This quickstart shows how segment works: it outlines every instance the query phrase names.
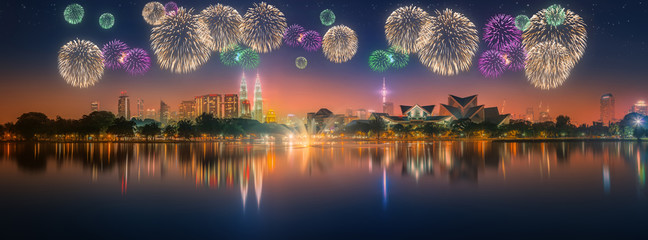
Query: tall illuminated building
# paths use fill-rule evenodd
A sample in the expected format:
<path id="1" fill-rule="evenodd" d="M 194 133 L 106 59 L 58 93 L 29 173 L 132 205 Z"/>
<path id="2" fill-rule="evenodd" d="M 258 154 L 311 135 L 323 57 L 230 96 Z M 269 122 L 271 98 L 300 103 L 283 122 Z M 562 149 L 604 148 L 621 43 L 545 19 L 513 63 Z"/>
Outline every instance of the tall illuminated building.
<path id="1" fill-rule="evenodd" d="M 239 98 L 239 117 L 242 118 L 250 119 L 251 117 L 251 113 L 250 102 L 247 95 L 247 85 L 245 75 L 243 71 L 240 85 Z"/>
<path id="2" fill-rule="evenodd" d="M 382 112 L 387 114 L 391 117 L 394 113 L 394 104 L 391 102 L 387 102 L 387 91 L 386 87 L 385 78 L 383 78 L 383 83 L 381 92 L 382 98 L 382 107 L 383 111 Z"/>
<path id="3" fill-rule="evenodd" d="M 615 100 L 614 96 L 610 93 L 609 93 L 602 95 L 602 96 L 600 100 L 600 120 L 603 124 L 604 125 L 609 125 L 610 123 L 615 121 Z"/>
<path id="4" fill-rule="evenodd" d="M 254 109 L 252 113 L 253 118 L 260 122 L 263 122 L 263 100 L 261 92 L 261 85 L 260 78 L 258 73 L 257 71 L 257 75 L 255 84 L 254 103 L 253 107 Z"/>
<path id="5" fill-rule="evenodd" d="M 220 111 L 218 115 L 218 117 L 223 118 L 237 118 L 239 114 L 239 98 L 237 94 L 225 94 L 221 103 L 221 106 L 219 107 Z"/>
<path id="6" fill-rule="evenodd" d="M 179 119 L 184 120 L 192 120 L 196 117 L 195 114 L 195 101 L 194 101 L 188 100 L 190 101 L 182 101 L 179 108 Z"/>
<path id="7" fill-rule="evenodd" d="M 123 117 L 126 119 L 130 119 L 131 115 L 130 106 L 130 102 L 129 97 L 130 96 L 126 95 L 126 91 L 122 91 L 120 97 L 119 95 L 118 104 L 118 112 L 117 117 Z"/>
<path id="8" fill-rule="evenodd" d="M 160 121 L 162 125 L 167 125 L 169 121 L 169 115 L 170 117 L 169 111 L 169 107 L 165 102 L 161 101 L 160 102 L 160 108 L 159 112 L 160 116 Z"/>
<path id="9" fill-rule="evenodd" d="M 100 105 L 99 101 L 94 101 L 92 102 L 91 103 L 91 112 L 95 112 L 100 110 Z"/>
<path id="10" fill-rule="evenodd" d="M 158 121 L 158 115 L 156 109 L 152 108 L 151 109 L 147 109 L 146 112 L 145 119 L 150 119 Z"/>
<path id="11" fill-rule="evenodd" d="M 633 113 L 638 113 L 644 115 L 648 115 L 648 107 L 645 102 L 646 101 L 640 100 L 631 107 L 630 112 Z"/>
<path id="12" fill-rule="evenodd" d="M 141 120 L 144 119 L 145 115 L 144 101 L 142 99 L 138 98 L 137 101 L 137 113 L 136 117 Z"/>
<path id="13" fill-rule="evenodd" d="M 208 95 L 199 96 L 195 97 L 195 117 L 205 113 L 209 114 L 215 117 L 223 117 L 218 115 L 220 111 L 219 107 L 222 100 L 222 96 L 219 94 L 206 94 Z"/>

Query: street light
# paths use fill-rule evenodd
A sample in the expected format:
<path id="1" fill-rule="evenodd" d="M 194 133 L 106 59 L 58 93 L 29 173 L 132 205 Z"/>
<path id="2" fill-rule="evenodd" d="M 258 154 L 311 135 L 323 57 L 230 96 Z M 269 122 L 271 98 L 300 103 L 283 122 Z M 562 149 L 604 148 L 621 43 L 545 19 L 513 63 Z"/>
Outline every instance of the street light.
<path id="1" fill-rule="evenodd" d="M 638 127 L 642 125 L 643 123 L 643 122 L 642 118 L 636 118 L 634 121 L 636 127 Z"/>

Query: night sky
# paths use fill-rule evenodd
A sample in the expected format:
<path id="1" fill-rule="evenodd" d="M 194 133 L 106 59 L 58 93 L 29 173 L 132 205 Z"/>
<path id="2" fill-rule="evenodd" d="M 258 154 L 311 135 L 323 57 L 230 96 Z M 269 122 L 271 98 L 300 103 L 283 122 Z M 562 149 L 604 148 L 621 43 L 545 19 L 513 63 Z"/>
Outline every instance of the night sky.
<path id="1" fill-rule="evenodd" d="M 281 118 L 290 113 L 300 116 L 323 107 L 342 114 L 346 108 L 362 108 L 380 110 L 379 88 L 385 76 L 390 93 L 388 99 L 398 105 L 447 103 L 447 94 L 463 96 L 479 94 L 480 104 L 503 107 L 506 113 L 519 114 L 525 112 L 527 107 L 550 106 L 552 116 L 567 114 L 577 123 L 591 123 L 599 118 L 599 97 L 609 91 L 616 96 L 617 119 L 622 117 L 633 103 L 641 99 L 648 99 L 648 94 L 645 90 L 648 70 L 645 59 L 648 54 L 646 23 L 648 2 L 634 1 L 428 1 L 345 1 L 266 1 L 276 6 L 286 15 L 288 25 L 297 24 L 324 34 L 328 28 L 319 22 L 319 13 L 326 8 L 333 10 L 337 18 L 334 25 L 345 24 L 357 32 L 359 40 L 358 52 L 350 62 L 339 64 L 330 63 L 320 51 L 313 53 L 284 45 L 278 50 L 261 55 L 261 62 L 258 70 L 261 76 L 266 109 L 275 109 Z M 145 76 L 133 77 L 121 71 L 107 70 L 99 83 L 87 89 L 80 89 L 67 85 L 57 71 L 57 53 L 62 45 L 76 38 L 90 40 L 100 47 L 110 40 L 119 39 L 134 47 L 145 48 L 156 62 L 149 43 L 150 27 L 141 17 L 142 8 L 148 1 L 91 0 L 81 1 L 9 1 L 0 2 L 0 23 L 3 30 L 1 49 L 0 122 L 14 121 L 21 113 L 32 111 L 44 112 L 53 118 L 57 115 L 68 118 L 78 118 L 90 111 L 90 101 L 100 101 L 102 110 L 116 111 L 119 91 L 127 91 L 134 101 L 138 98 L 144 99 L 147 108 L 159 108 L 159 100 L 165 101 L 176 112 L 180 101 L 210 93 L 237 93 L 241 72 L 239 68 L 224 66 L 214 53 L 210 61 L 193 73 L 177 74 L 159 68 L 156 63 Z M 486 79 L 478 72 L 475 58 L 471 70 L 452 77 L 444 77 L 433 73 L 420 64 L 415 55 L 410 55 L 410 64 L 404 69 L 378 73 L 372 72 L 366 63 L 372 50 L 388 48 L 384 33 L 384 22 L 392 11 L 399 7 L 412 4 L 418 6 L 429 12 L 449 8 L 464 14 L 481 30 L 489 17 L 501 13 L 513 15 L 524 14 L 529 16 L 553 4 L 559 4 L 583 17 L 587 25 L 588 44 L 584 57 L 576 66 L 563 86 L 552 90 L 534 89 L 527 81 L 523 72 L 508 72 L 498 79 Z M 232 6 L 242 15 L 256 1 L 199 1 L 177 0 L 178 5 L 199 11 L 211 4 L 219 3 Z M 69 3 L 79 3 L 85 8 L 85 14 L 82 24 L 70 25 L 63 19 L 63 11 Z M 115 15 L 115 25 L 107 30 L 100 28 L 98 18 L 104 11 Z M 294 59 L 301 55 L 310 61 L 306 70 L 295 68 Z M 247 71 L 248 85 L 253 87 L 255 71 Z M 486 49 L 481 41 L 478 55 Z"/>

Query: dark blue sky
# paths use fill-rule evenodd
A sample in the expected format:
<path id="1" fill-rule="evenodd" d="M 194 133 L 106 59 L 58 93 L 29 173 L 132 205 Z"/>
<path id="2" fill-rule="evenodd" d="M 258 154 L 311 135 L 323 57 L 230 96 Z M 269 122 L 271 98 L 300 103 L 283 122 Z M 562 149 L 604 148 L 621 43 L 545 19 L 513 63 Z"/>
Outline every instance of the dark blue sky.
<path id="1" fill-rule="evenodd" d="M 278 78 L 291 78 L 318 81 L 326 80 L 328 84 L 342 88 L 371 88 L 370 94 L 379 87 L 377 81 L 385 76 L 407 86 L 391 85 L 395 104 L 410 104 L 414 101 L 427 101 L 436 105 L 449 93 L 463 94 L 465 85 L 475 85 L 465 92 L 481 94 L 492 105 L 499 105 L 503 99 L 485 95 L 493 90 L 479 91 L 491 85 L 505 87 L 507 92 L 518 89 L 530 98 L 526 105 L 542 101 L 551 102 L 556 107 L 562 103 L 555 99 L 573 96 L 597 96 L 608 91 L 621 95 L 633 95 L 626 100 L 620 99 L 618 109 L 626 109 L 628 104 L 643 97 L 635 86 L 645 86 L 645 76 L 648 72 L 645 59 L 648 54 L 646 23 L 648 12 L 648 2 L 634 1 L 429 1 L 403 1 L 399 0 L 379 1 L 308 1 L 304 0 L 266 1 L 276 6 L 286 15 L 288 24 L 296 23 L 324 34 L 328 28 L 319 23 L 319 12 L 327 8 L 332 9 L 338 18 L 335 24 L 345 24 L 357 32 L 360 43 L 356 56 L 348 63 L 334 64 L 327 61 L 321 53 L 306 53 L 302 50 L 285 46 L 268 54 L 262 54 L 259 71 L 266 75 L 268 80 L 295 87 L 269 88 L 269 101 L 274 97 L 279 109 L 285 108 L 280 114 L 295 113 L 302 114 L 303 108 L 288 109 L 284 104 L 293 100 L 278 100 L 283 96 L 303 91 L 295 86 L 304 85 L 303 95 L 307 97 L 315 83 L 274 80 Z M 531 88 L 521 73 L 506 74 L 502 79 L 490 80 L 481 77 L 475 67 L 457 77 L 441 77 L 425 69 L 413 55 L 407 68 L 401 71 L 382 74 L 372 73 L 366 63 L 371 50 L 388 48 L 384 35 L 384 22 L 388 15 L 399 6 L 413 4 L 431 12 L 436 9 L 451 8 L 466 15 L 480 30 L 490 16 L 501 13 L 513 15 L 524 14 L 529 16 L 554 3 L 560 4 L 582 16 L 587 24 L 588 44 L 584 58 L 572 72 L 572 76 L 561 90 L 542 91 Z M 99 46 L 115 38 L 125 41 L 132 47 L 139 47 L 150 50 L 148 39 L 150 28 L 141 18 L 141 10 L 146 1 L 95 0 L 77 1 L 9 1 L 0 2 L 0 21 L 4 34 L 0 58 L 0 73 L 4 75 L 0 84 L 4 87 L 2 101 L 6 101 L 17 92 L 29 95 L 70 94 L 69 101 L 82 101 L 70 103 L 73 109 L 61 114 L 73 117 L 84 112 L 88 102 L 95 99 L 112 101 L 119 90 L 140 91 L 140 95 L 151 102 L 161 99 L 171 102 L 172 107 L 181 99 L 203 94 L 200 90 L 183 89 L 182 96 L 173 96 L 162 88 L 154 88 L 155 93 L 143 92 L 144 86 L 163 85 L 170 89 L 179 88 L 177 81 L 188 79 L 192 83 L 222 81 L 213 87 L 225 89 L 209 92 L 235 92 L 240 70 L 224 67 L 215 56 L 194 74 L 178 75 L 160 69 L 156 64 L 145 77 L 131 77 L 123 73 L 107 72 L 100 84 L 89 90 L 75 89 L 64 84 L 56 69 L 57 50 L 64 44 L 76 37 L 93 41 Z M 242 15 L 255 1 L 198 1 L 178 0 L 179 5 L 200 11 L 210 4 L 221 3 L 235 7 Z M 72 25 L 65 22 L 61 13 L 69 3 L 79 3 L 86 9 L 82 24 Z M 111 30 L 100 29 L 97 19 L 102 12 L 111 12 L 117 21 Z M 411 84 L 438 89 L 437 96 L 428 100 L 423 92 L 411 91 Z M 308 71 L 296 72 L 293 59 L 303 55 L 309 59 Z M 364 107 L 372 102 L 374 96 L 367 96 L 366 103 L 327 106 L 339 111 L 347 107 Z M 0 121 L 15 119 L 17 113 L 34 109 L 7 109 Z M 523 112 L 524 105 L 511 108 L 512 113 Z M 507 101 L 512 102 L 516 96 L 510 96 Z M 596 120 L 588 117 L 582 121 Z M 482 43 L 479 52 L 485 50 Z M 34 105 L 35 110 L 42 109 Z"/>

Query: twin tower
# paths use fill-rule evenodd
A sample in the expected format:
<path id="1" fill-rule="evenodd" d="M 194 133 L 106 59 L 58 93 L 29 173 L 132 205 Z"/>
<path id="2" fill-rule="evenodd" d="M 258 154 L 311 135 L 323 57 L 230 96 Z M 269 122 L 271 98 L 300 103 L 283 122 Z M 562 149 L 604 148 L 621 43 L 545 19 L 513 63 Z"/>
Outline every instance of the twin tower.
<path id="1" fill-rule="evenodd" d="M 252 107 L 249 99 L 248 101 L 247 86 L 245 74 L 243 71 L 240 86 L 239 98 L 240 104 L 240 110 L 239 115 L 241 118 L 254 119 L 260 122 L 263 122 L 263 100 L 262 96 L 260 78 L 258 72 L 257 72 L 255 84 L 254 99 Z"/>

